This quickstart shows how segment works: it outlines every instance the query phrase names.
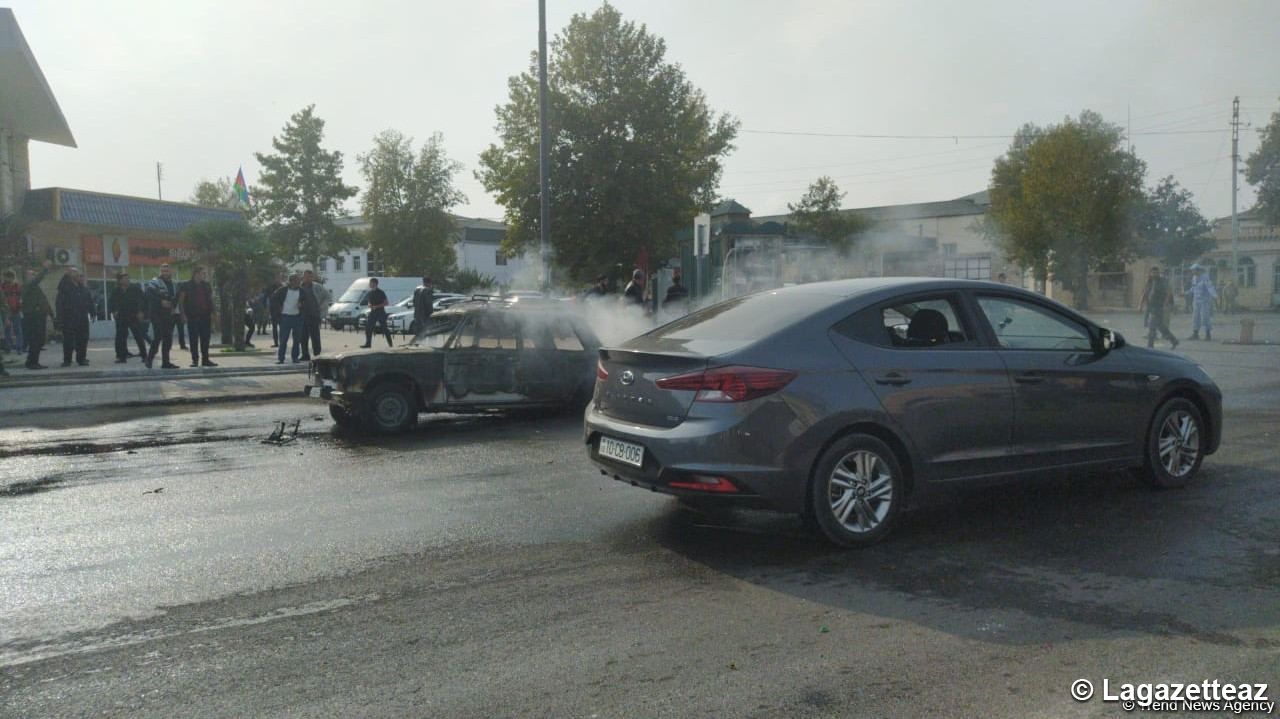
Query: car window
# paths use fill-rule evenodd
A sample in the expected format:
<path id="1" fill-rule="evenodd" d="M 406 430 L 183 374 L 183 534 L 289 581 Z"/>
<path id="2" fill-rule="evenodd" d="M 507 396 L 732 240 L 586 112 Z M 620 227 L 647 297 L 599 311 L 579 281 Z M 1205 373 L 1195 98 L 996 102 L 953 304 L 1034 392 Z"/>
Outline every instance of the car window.
<path id="1" fill-rule="evenodd" d="M 585 347 L 569 322 L 561 320 L 554 324 L 552 328 L 554 345 L 556 350 L 567 351 L 583 351 Z"/>
<path id="2" fill-rule="evenodd" d="M 1005 297 L 979 296 L 978 301 L 979 307 L 995 332 L 999 346 L 1014 349 L 1051 349 L 1081 351 L 1092 350 L 1092 341 L 1085 327 L 1073 320 L 1052 310 L 1032 303 Z"/>
<path id="3" fill-rule="evenodd" d="M 954 298 L 945 296 L 889 302 L 863 310 L 835 326 L 835 331 L 862 342 L 881 346 L 908 349 L 941 349 L 971 346 L 972 334 L 959 319 L 960 315 Z"/>
<path id="4" fill-rule="evenodd" d="M 482 349 L 517 349 L 516 324 L 507 318 L 497 314 L 482 315 L 479 320 L 476 335 L 475 346 Z"/>
<path id="5" fill-rule="evenodd" d="M 422 329 L 411 343 L 415 346 L 422 346 L 438 348 L 444 347 L 458 323 L 456 318 L 449 317 L 431 321 Z"/>

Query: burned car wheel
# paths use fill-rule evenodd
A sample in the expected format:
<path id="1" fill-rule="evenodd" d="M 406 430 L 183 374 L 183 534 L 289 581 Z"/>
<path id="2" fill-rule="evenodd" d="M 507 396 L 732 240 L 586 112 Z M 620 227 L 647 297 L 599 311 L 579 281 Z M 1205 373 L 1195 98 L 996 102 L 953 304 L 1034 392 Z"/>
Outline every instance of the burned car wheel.
<path id="1" fill-rule="evenodd" d="M 383 384 L 373 389 L 366 398 L 363 412 L 366 425 L 371 429 L 383 432 L 393 433 L 405 431 L 416 423 L 417 415 L 417 408 L 411 395 L 407 388 L 396 384 Z"/>
<path id="2" fill-rule="evenodd" d="M 892 528 L 904 502 L 903 490 L 905 479 L 895 453 L 879 438 L 862 434 L 853 434 L 838 440 L 821 456 L 811 479 L 809 508 L 812 521 L 826 538 L 836 544 L 847 547 L 867 546 L 883 539 Z"/>
<path id="3" fill-rule="evenodd" d="M 1147 437 L 1143 477 L 1152 486 L 1163 489 L 1184 487 L 1193 480 L 1204 457 L 1205 428 L 1201 413 L 1195 404 L 1183 398 L 1175 398 L 1166 402 L 1157 410 Z"/>
<path id="4" fill-rule="evenodd" d="M 338 426 L 344 429 L 355 429 L 360 427 L 360 421 L 358 417 L 339 405 L 333 404 L 329 404 L 329 411 L 332 418 Z"/>

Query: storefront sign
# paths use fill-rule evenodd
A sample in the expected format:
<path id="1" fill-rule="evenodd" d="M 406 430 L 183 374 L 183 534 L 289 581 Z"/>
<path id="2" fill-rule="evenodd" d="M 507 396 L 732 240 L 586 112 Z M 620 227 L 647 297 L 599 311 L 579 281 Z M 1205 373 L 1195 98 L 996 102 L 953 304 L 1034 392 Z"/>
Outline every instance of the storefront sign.
<path id="1" fill-rule="evenodd" d="M 175 264 L 192 262 L 195 257 L 195 249 L 190 243 L 179 240 L 157 240 L 127 237 L 122 235 L 86 235 L 81 237 L 83 260 L 86 265 L 102 265 L 112 267 L 143 266 L 156 266 L 167 263 Z"/>

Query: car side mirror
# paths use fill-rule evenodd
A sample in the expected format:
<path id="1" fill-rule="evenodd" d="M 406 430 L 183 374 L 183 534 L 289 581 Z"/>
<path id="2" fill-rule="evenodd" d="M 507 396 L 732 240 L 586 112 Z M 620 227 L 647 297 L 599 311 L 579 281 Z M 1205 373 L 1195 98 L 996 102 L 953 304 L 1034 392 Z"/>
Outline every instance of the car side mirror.
<path id="1" fill-rule="evenodd" d="M 1099 328 L 1094 344 L 1095 351 L 1100 354 L 1104 354 L 1118 346 L 1121 339 L 1118 334 L 1107 328 Z"/>

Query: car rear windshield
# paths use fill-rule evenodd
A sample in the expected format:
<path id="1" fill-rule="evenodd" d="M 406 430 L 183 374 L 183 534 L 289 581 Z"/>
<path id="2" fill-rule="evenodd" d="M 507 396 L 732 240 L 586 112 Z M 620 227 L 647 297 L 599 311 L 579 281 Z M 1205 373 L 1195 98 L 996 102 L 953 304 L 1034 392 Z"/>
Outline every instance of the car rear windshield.
<path id="1" fill-rule="evenodd" d="M 728 300 L 705 308 L 653 330 L 648 336 L 657 339 L 684 340 L 712 340 L 744 344 L 773 334 L 798 322 L 831 305 L 836 298 L 830 295 L 817 293 L 765 291 Z"/>

